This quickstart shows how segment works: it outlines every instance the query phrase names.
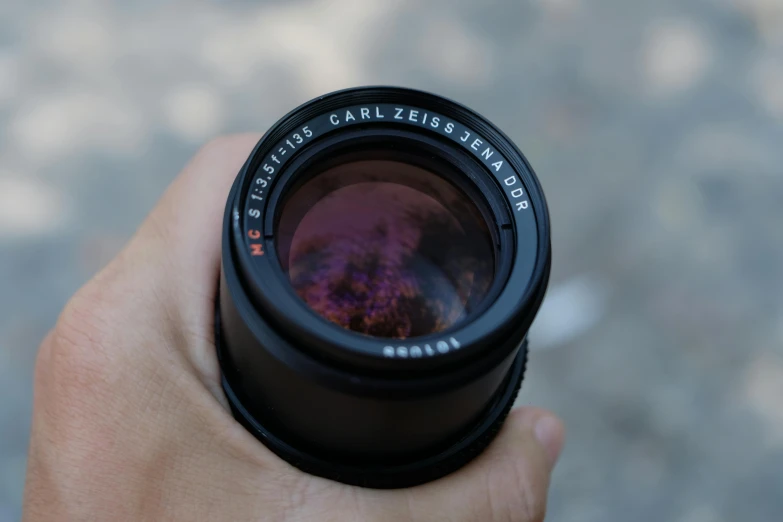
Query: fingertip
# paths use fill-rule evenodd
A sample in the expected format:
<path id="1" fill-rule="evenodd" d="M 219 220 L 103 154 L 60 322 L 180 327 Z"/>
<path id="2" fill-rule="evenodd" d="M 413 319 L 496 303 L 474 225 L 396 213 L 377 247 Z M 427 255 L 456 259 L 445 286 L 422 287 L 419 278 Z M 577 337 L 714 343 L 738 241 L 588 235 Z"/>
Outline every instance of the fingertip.
<path id="1" fill-rule="evenodd" d="M 562 421 L 553 415 L 546 415 L 537 420 L 534 430 L 536 438 L 546 450 L 552 467 L 554 467 L 558 460 L 564 444 L 564 427 Z"/>
<path id="2" fill-rule="evenodd" d="M 542 446 L 546 453 L 551 467 L 555 465 L 558 460 L 563 448 L 565 439 L 565 430 L 563 422 L 551 412 L 542 409 L 530 407 L 521 407 L 511 411 L 507 422 L 514 424 L 532 433 L 538 443 Z"/>

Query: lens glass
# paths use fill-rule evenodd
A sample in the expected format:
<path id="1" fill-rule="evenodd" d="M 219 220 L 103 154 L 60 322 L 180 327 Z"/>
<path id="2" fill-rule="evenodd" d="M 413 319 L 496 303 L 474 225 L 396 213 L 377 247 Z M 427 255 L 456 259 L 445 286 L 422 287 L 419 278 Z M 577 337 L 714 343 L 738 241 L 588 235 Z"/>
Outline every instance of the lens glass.
<path id="1" fill-rule="evenodd" d="M 410 163 L 386 159 L 345 160 L 314 175 L 303 176 L 307 181 L 289 190 L 277 219 L 276 235 L 277 249 L 281 264 L 297 294 L 320 316 L 347 329 L 377 337 L 403 339 L 439 332 L 463 321 L 485 298 L 494 277 L 495 259 L 492 234 L 476 203 L 464 192 L 435 172 Z"/>

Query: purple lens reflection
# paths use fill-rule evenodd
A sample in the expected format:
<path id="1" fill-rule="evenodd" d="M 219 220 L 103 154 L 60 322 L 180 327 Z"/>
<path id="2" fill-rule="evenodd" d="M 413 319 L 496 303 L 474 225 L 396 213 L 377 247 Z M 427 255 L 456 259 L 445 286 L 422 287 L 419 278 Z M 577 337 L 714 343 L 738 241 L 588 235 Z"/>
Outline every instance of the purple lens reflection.
<path id="1" fill-rule="evenodd" d="M 410 164 L 383 160 L 370 160 L 343 164 L 320 173 L 300 187 L 286 200 L 278 221 L 277 242 L 281 263 L 298 295 L 319 315 L 344 328 L 376 337 L 403 339 L 442 331 L 462 321 L 486 296 L 494 275 L 494 253 L 491 235 L 476 205 L 463 193 L 438 175 Z"/>

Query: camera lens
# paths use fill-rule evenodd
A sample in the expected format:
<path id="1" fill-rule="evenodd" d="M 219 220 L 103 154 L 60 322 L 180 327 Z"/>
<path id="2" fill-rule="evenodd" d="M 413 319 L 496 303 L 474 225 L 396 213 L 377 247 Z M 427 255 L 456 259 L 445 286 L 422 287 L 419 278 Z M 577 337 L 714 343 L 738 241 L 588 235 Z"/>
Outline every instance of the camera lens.
<path id="1" fill-rule="evenodd" d="M 380 488 L 406 487 L 436 479 L 459 468 L 481 452 L 498 432 L 517 394 L 527 362 L 526 336 L 546 290 L 550 265 L 549 223 L 545 200 L 534 172 L 514 144 L 487 120 L 463 106 L 433 94 L 393 87 L 363 87 L 332 93 L 310 101 L 282 118 L 262 137 L 238 175 L 227 201 L 215 334 L 223 387 L 235 418 L 280 457 L 307 472 L 351 484 Z"/>

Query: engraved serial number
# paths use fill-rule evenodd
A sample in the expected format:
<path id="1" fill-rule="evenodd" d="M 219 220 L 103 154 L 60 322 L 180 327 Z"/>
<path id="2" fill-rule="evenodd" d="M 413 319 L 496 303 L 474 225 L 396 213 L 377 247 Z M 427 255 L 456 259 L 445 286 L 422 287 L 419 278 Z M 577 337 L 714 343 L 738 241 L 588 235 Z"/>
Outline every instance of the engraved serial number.
<path id="1" fill-rule="evenodd" d="M 440 340 L 434 343 L 429 343 L 413 345 L 400 345 L 396 346 L 388 345 L 383 348 L 383 355 L 388 358 L 419 358 L 433 356 L 439 354 L 444 354 L 456 350 L 460 348 L 460 344 L 453 336 L 446 340 Z"/>

